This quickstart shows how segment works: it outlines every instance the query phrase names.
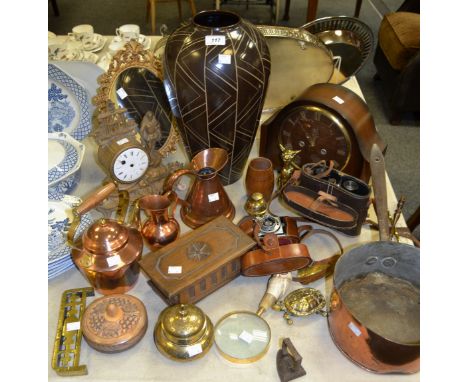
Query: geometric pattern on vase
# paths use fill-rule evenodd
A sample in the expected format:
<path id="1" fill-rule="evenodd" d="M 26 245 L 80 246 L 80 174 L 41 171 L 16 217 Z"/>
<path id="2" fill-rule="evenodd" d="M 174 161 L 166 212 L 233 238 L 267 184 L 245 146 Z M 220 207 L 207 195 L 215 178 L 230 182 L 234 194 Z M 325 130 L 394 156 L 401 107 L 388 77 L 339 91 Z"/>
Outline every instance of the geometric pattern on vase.
<path id="1" fill-rule="evenodd" d="M 194 17 L 192 23 L 181 27 L 169 36 L 165 49 L 165 73 L 166 91 L 188 154 L 191 158 L 200 151 L 210 147 L 220 147 L 228 151 L 228 162 L 219 174 L 224 185 L 231 184 L 240 178 L 253 144 L 261 115 L 270 72 L 270 55 L 265 39 L 255 26 L 230 12 L 220 11 L 203 11 Z M 225 35 L 225 45 L 205 45 L 206 35 Z M 232 21 L 232 26 L 212 27 L 212 19 L 207 18 L 214 14 L 220 22 L 222 26 Z M 219 54 L 230 55 L 231 64 L 220 63 Z"/>

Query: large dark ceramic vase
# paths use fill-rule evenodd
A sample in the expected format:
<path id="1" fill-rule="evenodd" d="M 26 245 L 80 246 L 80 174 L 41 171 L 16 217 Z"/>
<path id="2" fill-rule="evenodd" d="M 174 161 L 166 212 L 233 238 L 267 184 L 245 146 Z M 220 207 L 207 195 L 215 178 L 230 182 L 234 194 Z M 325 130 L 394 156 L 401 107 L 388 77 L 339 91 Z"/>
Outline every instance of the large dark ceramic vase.
<path id="1" fill-rule="evenodd" d="M 220 147 L 228 151 L 228 161 L 222 172 L 219 174 L 224 185 L 232 184 L 240 178 L 254 141 L 260 118 L 267 88 L 270 71 L 270 54 L 264 37 L 254 25 L 242 19 L 234 13 L 223 11 L 203 11 L 194 16 L 190 24 L 182 26 L 170 35 L 166 43 L 164 59 L 165 85 L 172 111 L 176 118 L 178 127 L 190 158 L 205 148 Z M 215 41 L 217 36 L 224 36 L 225 45 L 212 45 L 204 38 L 211 35 Z"/>

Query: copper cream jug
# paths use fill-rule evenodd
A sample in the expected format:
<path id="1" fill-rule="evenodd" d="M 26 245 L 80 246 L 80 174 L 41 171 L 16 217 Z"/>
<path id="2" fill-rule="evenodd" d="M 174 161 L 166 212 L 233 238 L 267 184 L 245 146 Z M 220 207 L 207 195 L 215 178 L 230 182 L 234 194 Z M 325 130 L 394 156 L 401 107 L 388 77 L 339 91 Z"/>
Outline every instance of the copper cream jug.
<path id="1" fill-rule="evenodd" d="M 99 219 L 90 226 L 84 233 L 82 237 L 82 242 L 73 248 L 71 256 L 75 264 L 92 286 L 101 294 L 106 294 L 124 293 L 132 289 L 138 279 L 140 269 L 138 263 L 141 258 L 143 247 L 143 240 L 139 231 L 113 219 Z M 74 213 L 78 216 L 90 210 L 100 203 L 116 189 L 115 184 L 111 183 L 102 188 L 76 208 Z"/>
<path id="2" fill-rule="evenodd" d="M 180 227 L 173 214 L 177 201 L 177 197 L 175 193 L 171 191 L 161 195 L 146 195 L 140 198 L 136 203 L 135 212 L 133 220 L 135 227 L 139 230 L 147 244 L 153 251 L 175 240 L 178 236 L 180 231 Z M 141 222 L 140 213 L 142 209 L 149 218 L 143 223 Z"/>
<path id="3" fill-rule="evenodd" d="M 222 184 L 218 174 L 226 165 L 228 158 L 227 151 L 220 148 L 210 148 L 202 151 L 195 155 L 192 160 L 189 169 L 182 169 L 175 172 L 167 179 L 164 188 L 165 192 L 171 190 L 177 179 L 183 175 L 193 175 L 195 180 L 191 187 L 185 200 L 179 199 L 182 205 L 181 212 L 181 217 L 185 224 L 192 228 L 200 226 L 219 216 L 223 215 L 229 219 L 233 219 L 235 215 L 235 209 L 226 192 Z"/>

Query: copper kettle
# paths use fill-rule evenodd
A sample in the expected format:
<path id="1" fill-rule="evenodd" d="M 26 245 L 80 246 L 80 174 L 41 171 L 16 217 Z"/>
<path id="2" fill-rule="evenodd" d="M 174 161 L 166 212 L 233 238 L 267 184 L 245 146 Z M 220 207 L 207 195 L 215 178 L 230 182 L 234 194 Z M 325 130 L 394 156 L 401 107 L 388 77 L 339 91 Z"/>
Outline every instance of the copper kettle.
<path id="1" fill-rule="evenodd" d="M 191 175 L 195 176 L 195 180 L 185 200 L 179 199 L 182 205 L 181 212 L 181 217 L 185 224 L 192 228 L 198 227 L 219 216 L 223 215 L 229 219 L 233 219 L 235 215 L 235 209 L 224 188 L 218 175 L 219 171 L 223 169 L 228 160 L 228 155 L 227 151 L 221 148 L 209 148 L 200 152 L 193 157 L 189 169 L 182 169 L 175 172 L 166 179 L 164 190 L 166 192 L 172 189 L 175 182 L 181 175 Z"/>
<path id="2" fill-rule="evenodd" d="M 143 247 L 143 238 L 137 229 L 125 226 L 122 222 L 110 219 L 99 219 L 90 226 L 82 236 L 82 242 L 77 245 L 73 244 L 71 256 L 75 264 L 92 286 L 101 294 L 107 294 L 124 293 L 131 289 L 136 284 L 139 274 L 139 267 L 138 262 L 141 258 Z M 80 221 L 79 217 L 96 206 L 117 189 L 114 183 L 109 183 L 80 204 L 74 211 L 75 218 L 73 223 Z M 70 229 L 69 241 L 74 234 L 75 227 L 75 223 Z"/>

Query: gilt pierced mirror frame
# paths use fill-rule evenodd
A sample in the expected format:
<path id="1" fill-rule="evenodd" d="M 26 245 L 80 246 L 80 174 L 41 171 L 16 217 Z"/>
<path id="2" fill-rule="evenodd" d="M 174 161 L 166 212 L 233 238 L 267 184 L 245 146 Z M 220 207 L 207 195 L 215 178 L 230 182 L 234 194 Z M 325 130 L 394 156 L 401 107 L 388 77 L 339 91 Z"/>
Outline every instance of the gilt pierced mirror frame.
<path id="1" fill-rule="evenodd" d="M 112 93 L 115 92 L 115 84 L 119 76 L 126 70 L 132 68 L 144 68 L 148 70 L 163 81 L 163 69 L 160 60 L 149 50 L 144 50 L 143 45 L 135 41 L 129 41 L 124 48 L 116 53 L 111 60 L 107 71 L 98 77 L 99 88 L 97 90 L 96 96 L 93 97 L 92 102 L 97 108 L 99 112 L 105 111 L 107 103 L 111 99 L 115 104 L 115 98 Z M 176 122 L 174 117 L 172 118 L 170 131 L 164 144 L 157 150 L 162 157 L 166 157 L 170 153 L 175 151 L 177 142 L 180 138 L 176 126 Z"/>

